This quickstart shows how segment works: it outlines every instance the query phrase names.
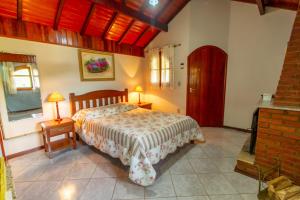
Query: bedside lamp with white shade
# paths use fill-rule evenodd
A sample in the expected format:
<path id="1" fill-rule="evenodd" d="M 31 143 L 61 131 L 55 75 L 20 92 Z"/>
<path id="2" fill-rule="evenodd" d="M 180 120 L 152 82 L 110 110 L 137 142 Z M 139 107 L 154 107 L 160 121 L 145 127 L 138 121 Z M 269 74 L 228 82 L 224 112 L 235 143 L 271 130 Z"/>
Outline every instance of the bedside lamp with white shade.
<path id="1" fill-rule="evenodd" d="M 143 88 L 142 87 L 138 85 L 137 87 L 136 85 L 135 92 L 138 92 L 139 96 L 139 99 L 138 104 L 141 104 L 140 97 L 140 93 L 144 92 L 143 91 Z"/>
<path id="2" fill-rule="evenodd" d="M 62 119 L 60 118 L 59 109 L 58 102 L 60 101 L 64 101 L 65 99 L 62 94 L 61 94 L 58 92 L 54 92 L 50 94 L 49 95 L 47 99 L 48 102 L 54 102 L 56 103 L 57 117 L 55 120 L 56 121 L 61 121 Z"/>

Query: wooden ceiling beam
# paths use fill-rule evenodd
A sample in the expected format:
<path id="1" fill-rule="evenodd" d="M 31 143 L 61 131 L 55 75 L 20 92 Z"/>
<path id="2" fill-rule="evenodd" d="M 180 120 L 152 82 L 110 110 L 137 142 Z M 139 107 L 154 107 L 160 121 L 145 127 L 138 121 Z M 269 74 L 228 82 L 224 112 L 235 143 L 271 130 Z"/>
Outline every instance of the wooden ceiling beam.
<path id="1" fill-rule="evenodd" d="M 126 34 L 122 35 L 122 36 L 118 42 L 120 45 L 124 39 L 134 24 L 136 20 L 134 20 L 133 20 L 131 25 L 130 23 L 130 25 L 126 31 L 124 33 Z M 147 4 L 144 2 L 141 7 L 140 10 L 140 11 L 142 14 L 147 7 Z"/>
<path id="2" fill-rule="evenodd" d="M 170 1 L 166 2 L 164 6 L 159 10 L 155 16 L 156 21 L 158 17 L 164 12 L 165 12 L 165 11 L 167 8 L 172 2 L 173 1 Z"/>
<path id="3" fill-rule="evenodd" d="M 22 19 L 22 0 L 17 0 L 17 20 L 21 21 Z"/>
<path id="4" fill-rule="evenodd" d="M 298 3 L 286 2 L 272 1 L 268 1 L 270 2 L 265 2 L 265 6 L 266 5 L 270 7 L 274 7 L 290 10 L 294 10 L 295 12 L 298 8 Z M 250 3 L 255 4 L 257 3 L 256 0 L 232 0 L 235 1 L 246 3 Z"/>
<path id="5" fill-rule="evenodd" d="M 158 12 L 155 16 L 156 21 L 157 19 L 166 9 L 171 3 L 173 1 L 168 1 Z M 138 42 L 145 34 L 145 33 L 149 31 L 151 27 L 150 26 L 146 28 L 145 29 L 134 42 L 133 45 L 135 46 Z M 160 32 L 159 30 L 158 34 Z"/>
<path id="6" fill-rule="evenodd" d="M 168 19 L 167 24 L 183 9 L 190 1 L 191 0 L 185 0 L 185 1 L 177 10 L 172 16 Z M 167 8 L 171 3 L 171 1 L 169 1 L 160 12 L 158 12 L 155 18 L 157 19 L 159 18 L 161 14 L 163 14 Z M 155 33 L 144 46 L 144 48 L 148 46 L 151 41 L 161 32 L 159 31 Z"/>
<path id="7" fill-rule="evenodd" d="M 150 41 L 146 41 L 148 42 L 143 46 L 146 47 L 147 47 L 152 40 L 161 32 L 159 31 L 158 31 L 148 40 Z"/>
<path id="8" fill-rule="evenodd" d="M 257 5 L 259 10 L 260 15 L 264 15 L 265 13 L 265 5 L 264 0 L 256 0 Z"/>
<path id="9" fill-rule="evenodd" d="M 65 1 L 66 0 L 59 0 L 56 14 L 55 19 L 53 26 L 53 29 L 56 30 L 58 29 L 59 24 L 63 8 Z"/>
<path id="10" fill-rule="evenodd" d="M 191 0 L 185 0 L 185 1 L 177 10 L 170 18 L 171 19 L 168 19 L 167 23 L 168 23 L 173 20 L 176 15 L 188 4 Z"/>
<path id="11" fill-rule="evenodd" d="M 94 3 L 92 3 L 90 7 L 89 11 L 86 17 L 80 32 L 81 35 L 84 35 L 86 31 L 89 24 L 91 18 L 96 8 L 96 4 Z"/>
<path id="12" fill-rule="evenodd" d="M 106 36 L 112 27 L 118 15 L 118 13 L 116 12 L 114 12 L 106 26 L 102 34 L 101 38 L 104 40 L 106 37 Z"/>
<path id="13" fill-rule="evenodd" d="M 132 9 L 128 7 L 121 4 L 116 3 L 115 1 L 107 0 L 92 0 L 95 2 L 99 4 L 110 8 L 118 12 L 128 16 L 134 19 L 142 22 L 149 25 L 154 27 L 162 31 L 168 32 L 168 25 L 160 22 L 158 20 L 150 18 L 142 13 Z"/>
<path id="14" fill-rule="evenodd" d="M 135 21 L 136 20 L 131 20 L 131 21 L 127 28 L 123 33 L 118 41 L 118 44 L 121 44 L 128 33 L 133 25 Z"/>
<path id="15" fill-rule="evenodd" d="M 136 45 L 138 42 L 146 33 L 147 32 L 149 31 L 151 27 L 149 26 L 147 27 L 146 27 L 138 37 L 133 43 L 132 45 L 135 46 L 136 46 Z"/>

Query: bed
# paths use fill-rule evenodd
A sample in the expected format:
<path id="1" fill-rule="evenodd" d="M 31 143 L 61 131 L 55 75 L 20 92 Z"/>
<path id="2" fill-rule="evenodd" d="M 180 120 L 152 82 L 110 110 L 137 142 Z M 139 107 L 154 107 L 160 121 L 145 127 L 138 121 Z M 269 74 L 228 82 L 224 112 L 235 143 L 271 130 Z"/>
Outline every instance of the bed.
<path id="1" fill-rule="evenodd" d="M 187 116 L 144 109 L 132 104 L 128 104 L 128 89 L 123 91 L 109 90 L 102 90 L 90 92 L 80 95 L 70 94 L 70 101 L 71 111 L 75 125 L 76 132 L 84 142 L 115 158 L 119 158 L 124 165 L 129 166 L 129 178 L 135 183 L 139 185 L 146 186 L 153 184 L 156 177 L 156 172 L 153 166 L 170 153 L 175 152 L 178 147 L 195 140 L 204 141 L 204 138 L 196 121 Z"/>

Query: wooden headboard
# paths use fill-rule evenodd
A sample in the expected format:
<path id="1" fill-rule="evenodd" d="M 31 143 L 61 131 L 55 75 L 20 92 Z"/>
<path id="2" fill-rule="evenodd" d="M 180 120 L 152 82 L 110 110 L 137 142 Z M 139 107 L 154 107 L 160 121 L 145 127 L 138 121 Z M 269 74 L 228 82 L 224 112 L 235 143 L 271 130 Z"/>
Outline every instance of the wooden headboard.
<path id="1" fill-rule="evenodd" d="M 79 95 L 75 95 L 75 93 L 70 93 L 69 96 L 71 112 L 72 116 L 73 115 L 79 110 L 84 108 L 88 108 L 95 107 L 103 106 L 115 103 L 124 102 L 128 102 L 128 89 L 123 90 L 125 91 L 109 90 L 102 90 L 94 91 Z"/>

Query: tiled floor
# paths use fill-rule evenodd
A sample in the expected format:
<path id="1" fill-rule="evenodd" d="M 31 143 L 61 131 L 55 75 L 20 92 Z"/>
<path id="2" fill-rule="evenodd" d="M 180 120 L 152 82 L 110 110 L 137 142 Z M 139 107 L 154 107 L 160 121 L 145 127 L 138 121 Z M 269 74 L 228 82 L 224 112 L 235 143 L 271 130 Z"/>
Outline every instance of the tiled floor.
<path id="1" fill-rule="evenodd" d="M 131 183 L 127 178 L 128 172 L 128 168 L 122 166 L 117 159 L 113 159 L 92 149 L 87 146 L 81 146 L 76 150 L 68 150 L 57 155 L 51 161 L 46 157 L 43 151 L 40 151 L 8 161 L 12 167 L 18 199 L 38 200 L 57 200 L 61 199 L 68 200 L 72 199 L 89 200 L 133 199 L 140 200 L 144 199 L 161 200 L 252 200 L 257 199 L 256 195 L 258 184 L 256 180 L 247 177 L 234 172 L 236 157 L 248 135 L 237 131 L 227 129 L 207 128 L 201 128 L 207 139 L 206 144 L 188 145 L 168 157 L 163 161 L 155 166 L 160 175 L 155 184 L 149 187 L 142 187 Z"/>

